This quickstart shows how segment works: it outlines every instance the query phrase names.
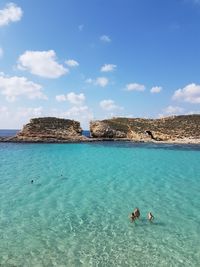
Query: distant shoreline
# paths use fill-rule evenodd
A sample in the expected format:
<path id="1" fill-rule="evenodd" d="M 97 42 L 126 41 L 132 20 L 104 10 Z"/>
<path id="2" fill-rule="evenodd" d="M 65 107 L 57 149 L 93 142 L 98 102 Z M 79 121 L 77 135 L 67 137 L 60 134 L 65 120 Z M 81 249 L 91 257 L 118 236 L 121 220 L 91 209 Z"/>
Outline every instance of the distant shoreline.
<path id="1" fill-rule="evenodd" d="M 68 140 L 56 140 L 52 139 L 46 140 L 12 140 L 13 137 L 0 137 L 0 143 L 20 143 L 27 144 L 25 143 L 34 144 L 40 144 L 44 143 L 49 144 L 60 144 L 79 143 L 93 143 L 98 142 L 96 143 L 103 142 L 101 143 L 108 142 L 124 142 L 148 144 L 148 143 L 159 144 L 180 144 L 189 145 L 193 144 L 196 145 L 200 145 L 200 139 L 181 139 L 165 141 L 161 141 L 149 140 L 141 141 L 125 138 L 91 138 L 93 137 L 88 138 L 84 136 L 82 136 L 86 138 L 82 139 L 78 140 L 79 139 L 72 140 L 74 139 Z"/>
<path id="2" fill-rule="evenodd" d="M 167 144 L 200 144 L 200 115 L 196 114 L 191 115 L 186 115 L 174 116 L 158 119 L 132 118 L 123 118 L 121 117 L 104 120 L 90 121 L 90 131 L 86 131 L 81 128 L 80 122 L 75 120 L 52 117 L 42 117 L 30 119 L 30 122 L 23 126 L 22 130 L 18 131 L 14 131 L 10 130 L 7 137 L 0 137 L 0 142 L 27 143 L 80 143 L 103 142 L 107 141 L 112 142 L 125 142 L 144 143 Z"/>

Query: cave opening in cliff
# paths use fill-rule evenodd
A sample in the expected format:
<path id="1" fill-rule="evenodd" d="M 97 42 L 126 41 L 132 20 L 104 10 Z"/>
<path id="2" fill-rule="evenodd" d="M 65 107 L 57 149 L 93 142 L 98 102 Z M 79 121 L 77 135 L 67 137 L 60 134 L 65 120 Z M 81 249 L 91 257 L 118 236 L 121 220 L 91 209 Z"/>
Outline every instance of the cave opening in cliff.
<path id="1" fill-rule="evenodd" d="M 149 135 L 147 136 L 149 136 L 153 139 L 155 140 L 155 139 L 151 131 L 147 130 L 144 132 Z"/>

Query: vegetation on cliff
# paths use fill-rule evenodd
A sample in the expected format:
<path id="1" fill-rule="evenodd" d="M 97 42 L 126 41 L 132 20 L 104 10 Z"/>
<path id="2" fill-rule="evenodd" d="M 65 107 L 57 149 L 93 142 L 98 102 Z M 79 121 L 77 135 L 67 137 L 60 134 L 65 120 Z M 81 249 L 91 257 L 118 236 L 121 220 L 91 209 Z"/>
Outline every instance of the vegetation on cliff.
<path id="1" fill-rule="evenodd" d="M 71 120 L 67 119 L 63 119 L 52 117 L 44 117 L 42 118 L 34 118 L 30 120 L 30 123 L 26 124 L 23 128 L 17 135 L 15 139 L 19 141 L 51 141 L 78 140 L 83 138 L 82 135 L 82 130 L 78 121 Z"/>
<path id="2" fill-rule="evenodd" d="M 101 137 L 118 138 L 129 138 L 133 140 L 140 141 L 154 140 L 159 141 L 171 141 L 183 139 L 200 139 L 200 115 L 183 115 L 179 116 L 175 116 L 158 119 L 129 118 L 116 118 L 99 121 L 95 121 L 91 122 L 90 126 L 91 136 L 97 138 Z"/>
<path id="3" fill-rule="evenodd" d="M 151 141 L 176 142 L 187 143 L 200 143 L 200 115 L 183 115 L 179 116 L 175 116 L 158 119 L 128 118 L 116 118 L 99 121 L 94 121 L 90 122 L 90 128 L 91 138 L 88 138 L 82 135 L 82 130 L 78 121 L 49 117 L 31 119 L 15 137 L 0 138 L 1 142 L 56 142 L 77 142 L 88 141 L 86 142 L 109 140 L 123 140 L 142 141 L 146 142 Z"/>

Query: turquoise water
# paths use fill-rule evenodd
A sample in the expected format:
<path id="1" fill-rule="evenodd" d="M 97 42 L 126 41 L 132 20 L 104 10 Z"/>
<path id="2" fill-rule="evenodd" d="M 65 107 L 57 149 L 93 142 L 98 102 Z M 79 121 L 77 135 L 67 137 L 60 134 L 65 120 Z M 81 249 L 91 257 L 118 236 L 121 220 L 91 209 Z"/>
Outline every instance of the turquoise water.
<path id="1" fill-rule="evenodd" d="M 27 266 L 118 266 L 200 266 L 200 147 L 196 146 L 148 145 L 136 145 L 128 143 L 111 143 L 99 144 L 12 144 L 0 143 L 0 266 Z M 141 219 L 131 224 L 127 216 L 135 207 L 139 207 L 141 212 Z M 152 224 L 147 221 L 146 216 L 150 210 L 154 215 L 156 220 Z M 33 179 L 34 183 L 29 182 Z"/>

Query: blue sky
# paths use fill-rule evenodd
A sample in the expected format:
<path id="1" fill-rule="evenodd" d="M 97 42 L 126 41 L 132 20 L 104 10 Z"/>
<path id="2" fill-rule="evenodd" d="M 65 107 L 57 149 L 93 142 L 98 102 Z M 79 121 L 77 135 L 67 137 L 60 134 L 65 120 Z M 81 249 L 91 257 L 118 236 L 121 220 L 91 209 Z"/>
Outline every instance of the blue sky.
<path id="1" fill-rule="evenodd" d="M 199 113 L 200 107 L 200 0 L 170 0 L 166 1 L 156 0 L 63 0 L 56 1 L 38 0 L 17 0 L 13 2 L 1 0 L 0 5 L 0 128 L 21 128 L 31 117 L 46 116 L 54 116 L 75 119 L 80 121 L 83 128 L 87 130 L 90 120 L 109 118 L 115 116 L 138 117 L 151 117 L 155 118 L 177 114 L 184 114 Z"/>

